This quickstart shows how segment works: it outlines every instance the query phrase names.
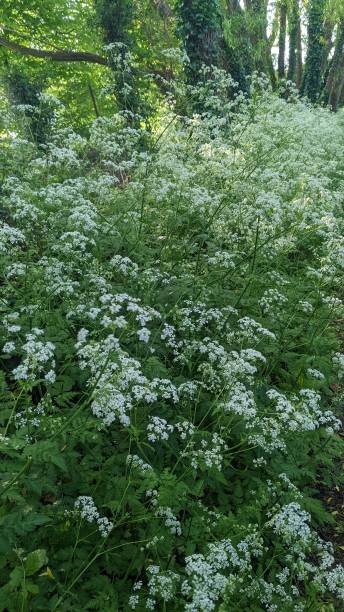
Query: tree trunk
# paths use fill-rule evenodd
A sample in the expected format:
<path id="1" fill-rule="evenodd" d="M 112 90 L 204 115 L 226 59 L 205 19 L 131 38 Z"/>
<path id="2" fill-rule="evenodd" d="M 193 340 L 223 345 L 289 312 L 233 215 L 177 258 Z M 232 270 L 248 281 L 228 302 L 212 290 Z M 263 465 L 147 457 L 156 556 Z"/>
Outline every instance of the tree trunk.
<path id="1" fill-rule="evenodd" d="M 326 0 L 310 0 L 309 10 L 308 33 L 308 47 L 305 68 L 301 88 L 301 93 L 309 98 L 310 101 L 315 102 L 318 100 L 321 91 L 322 77 L 321 67 L 324 50 L 324 18 L 325 4 Z"/>
<path id="2" fill-rule="evenodd" d="M 334 54 L 330 66 L 329 71 L 324 90 L 323 98 L 324 102 L 330 104 L 333 110 L 336 111 L 340 101 L 344 80 L 344 19 L 342 19 L 338 26 L 337 36 L 336 38 Z"/>
<path id="3" fill-rule="evenodd" d="M 229 14 L 238 12 L 242 12 L 241 6 L 240 4 L 240 0 L 227 0 L 227 7 Z"/>
<path id="4" fill-rule="evenodd" d="M 301 22 L 300 15 L 298 19 L 297 34 L 297 40 L 296 63 L 296 85 L 300 90 L 303 76 L 303 58 L 302 41 Z"/>
<path id="5" fill-rule="evenodd" d="M 343 84 L 340 95 L 338 106 L 338 108 L 340 108 L 344 106 L 344 84 Z"/>
<path id="6" fill-rule="evenodd" d="M 280 0 L 280 4 L 279 9 L 280 9 L 279 28 L 279 36 L 278 49 L 279 47 L 278 56 L 278 78 L 282 80 L 285 76 L 285 60 L 286 38 L 287 14 L 287 4 L 286 0 Z"/>
<path id="7" fill-rule="evenodd" d="M 247 92 L 248 86 L 246 77 L 254 70 L 249 30 L 247 25 L 245 12 L 242 8 L 239 0 L 227 0 L 227 9 L 224 24 L 224 35 L 223 39 L 224 47 L 224 67 L 231 75 L 238 84 L 241 91 Z"/>
<path id="8" fill-rule="evenodd" d="M 342 64 L 342 72 L 340 81 L 338 84 L 338 89 L 337 89 L 335 98 L 333 100 L 333 107 L 332 107 L 334 111 L 337 111 L 343 103 L 344 89 L 344 59 L 343 57 Z"/>
<path id="9" fill-rule="evenodd" d="M 299 0 L 293 0 L 290 6 L 288 22 L 289 22 L 289 59 L 287 77 L 290 81 L 296 82 L 297 62 L 297 48 L 299 24 L 300 20 L 299 9 Z"/>
<path id="10" fill-rule="evenodd" d="M 128 64 L 129 52 L 135 50 L 135 37 L 133 33 L 134 11 L 134 7 L 133 0 L 94 0 L 98 24 L 102 31 L 104 42 L 109 45 L 117 45 L 109 52 L 109 65 L 112 70 L 115 84 L 115 96 L 118 108 L 130 112 L 131 121 L 133 125 L 139 125 L 139 115 L 144 116 L 147 112 L 144 101 L 139 91 L 137 75 L 135 68 Z"/>
<path id="11" fill-rule="evenodd" d="M 222 27 L 219 0 L 178 0 L 176 9 L 178 22 L 178 29 L 184 45 L 185 50 L 189 58 L 190 62 L 188 73 L 189 81 L 195 83 L 199 79 L 199 75 L 202 64 L 219 66 L 221 62 Z"/>
<path id="12" fill-rule="evenodd" d="M 333 47 L 333 34 L 335 23 L 332 17 L 326 17 L 324 25 L 324 49 L 321 68 L 323 74 L 325 74 L 328 69 L 329 65 L 329 56 Z"/>
<path id="13" fill-rule="evenodd" d="M 251 44 L 253 49 L 255 66 L 256 70 L 268 74 L 271 80 L 272 86 L 275 87 L 276 83 L 276 77 L 271 55 L 271 51 L 267 35 L 267 0 L 245 0 L 245 6 L 250 18 L 250 32 Z"/>

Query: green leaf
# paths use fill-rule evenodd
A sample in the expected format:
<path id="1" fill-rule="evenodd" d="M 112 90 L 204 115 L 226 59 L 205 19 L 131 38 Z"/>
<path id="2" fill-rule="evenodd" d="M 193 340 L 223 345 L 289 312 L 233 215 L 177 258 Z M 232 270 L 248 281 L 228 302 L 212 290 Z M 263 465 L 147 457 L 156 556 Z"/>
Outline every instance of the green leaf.
<path id="1" fill-rule="evenodd" d="M 30 576 L 40 570 L 42 566 L 48 562 L 48 558 L 45 549 L 38 549 L 31 552 L 27 557 L 25 564 L 25 570 L 27 575 Z"/>
<path id="2" fill-rule="evenodd" d="M 60 452 L 57 444 L 53 442 L 49 441 L 41 441 L 26 447 L 24 454 L 26 456 L 32 456 L 34 462 L 39 463 L 45 464 L 52 463 L 63 471 L 67 472 L 67 467 L 64 458 Z"/>

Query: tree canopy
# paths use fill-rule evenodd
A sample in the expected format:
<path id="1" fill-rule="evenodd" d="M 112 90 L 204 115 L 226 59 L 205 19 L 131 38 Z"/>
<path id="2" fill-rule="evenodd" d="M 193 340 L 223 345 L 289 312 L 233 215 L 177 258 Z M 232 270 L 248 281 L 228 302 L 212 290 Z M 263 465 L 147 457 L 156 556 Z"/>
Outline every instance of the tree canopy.
<path id="1" fill-rule="evenodd" d="M 201 65 L 214 65 L 229 72 L 243 90 L 247 89 L 247 78 L 255 71 L 267 73 L 274 89 L 286 78 L 295 83 L 302 93 L 312 101 L 330 105 L 335 110 L 342 105 L 344 96 L 342 72 L 344 53 L 341 41 L 343 6 L 339 0 L 279 0 L 273 3 L 266 0 L 209 0 L 49 0 L 29 2 L 25 0 L 3 0 L 0 9 L 0 41 L 3 82 L 8 82 L 11 74 L 18 74 L 40 90 L 55 94 L 68 105 L 69 113 L 81 124 L 94 113 L 94 99 L 104 113 L 111 112 L 114 107 L 123 108 L 128 104 L 128 96 L 123 95 L 123 65 L 116 70 L 111 57 L 121 44 L 126 51 L 135 67 L 135 75 L 130 86 L 135 88 L 135 97 L 131 96 L 132 109 L 152 114 L 160 95 L 166 93 L 166 81 L 176 75 L 196 83 Z M 176 61 L 179 52 L 179 58 L 184 52 L 188 58 L 182 65 Z M 111 83 L 112 97 L 102 95 Z"/>

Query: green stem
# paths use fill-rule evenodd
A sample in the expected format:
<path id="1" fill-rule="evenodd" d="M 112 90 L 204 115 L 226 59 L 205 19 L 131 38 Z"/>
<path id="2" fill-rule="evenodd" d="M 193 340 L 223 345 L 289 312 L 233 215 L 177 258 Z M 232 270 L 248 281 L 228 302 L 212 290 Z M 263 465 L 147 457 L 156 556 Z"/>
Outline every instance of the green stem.
<path id="1" fill-rule="evenodd" d="M 26 463 L 23 467 L 11 481 L 6 485 L 2 491 L 0 491 L 0 496 L 2 496 L 7 490 L 11 488 L 11 487 L 20 477 L 27 470 L 28 470 L 32 462 L 32 457 L 29 457 Z"/>

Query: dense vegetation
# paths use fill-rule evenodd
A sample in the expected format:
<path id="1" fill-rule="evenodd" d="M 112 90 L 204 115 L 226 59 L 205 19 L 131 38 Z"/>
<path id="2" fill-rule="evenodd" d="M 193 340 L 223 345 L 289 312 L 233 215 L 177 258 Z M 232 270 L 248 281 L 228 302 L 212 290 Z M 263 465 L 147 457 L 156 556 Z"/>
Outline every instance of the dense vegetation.
<path id="1" fill-rule="evenodd" d="M 344 569 L 339 559 L 344 548 L 332 535 L 341 528 L 324 503 L 343 483 L 341 428 L 344 368 L 343 329 L 344 203 L 344 33 L 342 4 L 326 0 L 279 0 L 271 17 L 265 0 L 227 1 L 179 0 L 175 3 L 121 0 L 15 2 L 4 0 L 2 35 L 0 234 L 1 287 L 0 372 L 0 610 L 6 612 L 154 610 L 200 612 L 332 612 L 344 606 Z M 278 56 L 275 63 L 271 51 L 277 40 Z M 307 54 L 302 62 L 302 38 Z"/>

